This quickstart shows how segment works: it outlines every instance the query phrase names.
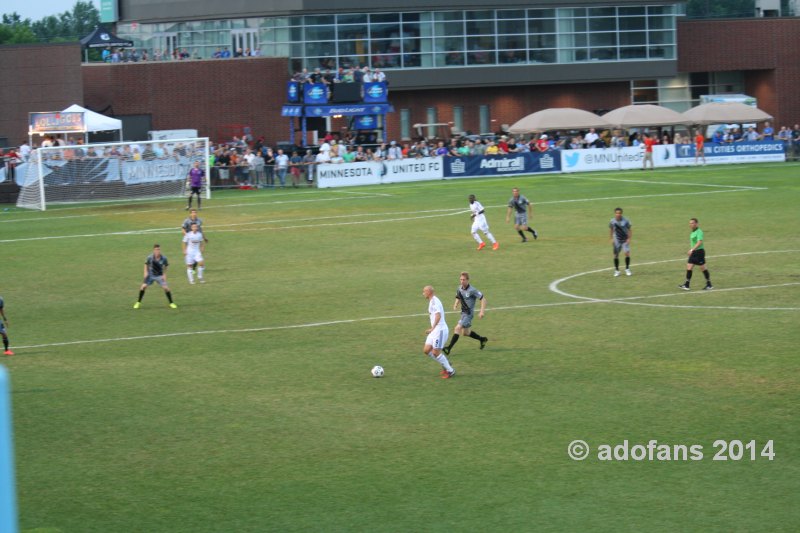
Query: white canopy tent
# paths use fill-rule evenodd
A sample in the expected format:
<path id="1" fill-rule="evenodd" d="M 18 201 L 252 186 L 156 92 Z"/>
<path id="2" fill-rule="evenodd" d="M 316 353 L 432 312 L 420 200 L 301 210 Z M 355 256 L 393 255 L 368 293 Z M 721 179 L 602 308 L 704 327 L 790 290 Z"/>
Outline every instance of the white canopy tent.
<path id="1" fill-rule="evenodd" d="M 85 121 L 87 132 L 110 131 L 119 131 L 119 142 L 123 141 L 123 128 L 121 120 L 106 116 L 82 107 L 74 103 L 73 105 L 63 110 L 63 112 L 83 112 L 85 117 Z"/>
<path id="2" fill-rule="evenodd" d="M 76 104 L 75 104 L 59 112 L 31 113 L 31 116 L 38 115 L 54 115 L 57 117 L 59 113 L 70 113 L 83 115 L 83 120 L 80 128 L 70 127 L 64 127 L 59 124 L 47 124 L 46 121 L 43 127 L 39 123 L 35 128 L 33 122 L 34 118 L 31 119 L 31 126 L 29 130 L 29 141 L 32 146 L 34 145 L 33 138 L 34 135 L 44 136 L 53 134 L 82 135 L 84 143 L 88 143 L 88 134 L 96 132 L 115 131 L 119 132 L 119 142 L 123 141 L 123 126 L 121 120 L 109 117 L 87 109 Z"/>

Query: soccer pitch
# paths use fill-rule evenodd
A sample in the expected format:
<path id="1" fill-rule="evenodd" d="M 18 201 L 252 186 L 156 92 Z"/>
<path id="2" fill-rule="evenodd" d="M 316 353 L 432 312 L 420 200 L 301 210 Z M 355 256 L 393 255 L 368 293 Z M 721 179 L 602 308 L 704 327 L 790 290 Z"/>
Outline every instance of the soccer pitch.
<path id="1" fill-rule="evenodd" d="M 326 190 L 230 191 L 215 193 L 200 213 L 207 236 L 205 285 L 189 285 L 182 263 L 179 226 L 187 214 L 182 200 L 54 207 L 43 213 L 10 209 L 1 213 L 2 289 L 14 356 L 1 359 L 11 373 L 20 529 L 29 532 L 494 531 L 795 531 L 800 518 L 800 459 L 798 347 L 800 343 L 800 164 L 786 163 L 448 181 Z M 459 316 L 451 307 L 462 269 L 487 297 L 487 315 L 472 328 L 490 339 L 485 350 L 463 336 L 449 357 L 458 374 L 451 380 L 439 379 L 439 365 L 421 353 L 429 318 L 421 287 L 431 283 L 444 304 L 451 335 Z M 608 223 L 618 205 L 633 223 L 632 276 L 613 277 Z M 150 286 L 140 309 L 134 310 L 144 260 L 156 242 L 170 261 L 168 278 L 178 309 L 170 309 L 159 286 Z M 700 219 L 714 291 L 702 291 L 703 277 L 696 269 L 690 293 L 682 290 L 691 216 Z M 504 217 L 513 186 L 532 201 L 538 240 L 524 243 Z M 477 251 L 469 233 L 468 194 L 477 195 L 501 248 Z M 589 444 L 587 459 L 571 460 L 567 446 L 577 439 Z M 702 458 L 672 456 L 679 445 L 701 447 Z M 622 454 L 627 440 L 628 458 L 599 457 L 604 444 Z M 371 378 L 372 365 L 384 366 L 385 378 Z"/>

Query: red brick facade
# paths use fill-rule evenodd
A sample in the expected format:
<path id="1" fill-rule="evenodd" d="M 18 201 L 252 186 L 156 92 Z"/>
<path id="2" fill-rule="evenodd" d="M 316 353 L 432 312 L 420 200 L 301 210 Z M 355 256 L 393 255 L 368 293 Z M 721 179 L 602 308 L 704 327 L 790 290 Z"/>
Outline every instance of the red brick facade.
<path id="1" fill-rule="evenodd" d="M 678 26 L 679 59 L 678 68 L 681 72 L 743 71 L 745 78 L 745 93 L 758 99 L 758 107 L 774 116 L 776 130 L 785 125 L 790 127 L 800 122 L 800 39 L 800 18 L 758 18 L 760 19 L 682 21 Z"/>
<path id="2" fill-rule="evenodd" d="M 10 145 L 16 146 L 28 136 L 28 112 L 60 111 L 74 104 L 83 104 L 83 81 L 81 77 L 80 57 L 80 46 L 76 44 L 59 44 L 57 45 L 21 45 L 0 47 L 0 71 L 3 75 L 0 79 L 0 137 L 6 137 Z"/>
<path id="3" fill-rule="evenodd" d="M 280 117 L 280 108 L 285 99 L 288 67 L 286 58 L 249 58 L 236 60 L 194 61 L 86 65 L 82 68 L 85 91 L 85 105 L 92 109 L 102 109 L 111 105 L 116 116 L 151 114 L 153 129 L 197 129 L 200 135 L 215 138 L 222 125 L 238 124 L 250 126 L 255 136 L 270 133 L 269 138 L 275 141 L 288 139 L 288 127 L 285 119 Z"/>

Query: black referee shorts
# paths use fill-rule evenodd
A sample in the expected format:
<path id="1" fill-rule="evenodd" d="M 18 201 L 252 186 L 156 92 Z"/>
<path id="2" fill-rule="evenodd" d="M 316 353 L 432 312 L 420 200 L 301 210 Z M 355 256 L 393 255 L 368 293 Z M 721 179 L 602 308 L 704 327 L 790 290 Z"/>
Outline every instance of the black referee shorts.
<path id="1" fill-rule="evenodd" d="M 691 254 L 688 259 L 688 263 L 700 266 L 705 264 L 705 249 L 695 249 Z"/>

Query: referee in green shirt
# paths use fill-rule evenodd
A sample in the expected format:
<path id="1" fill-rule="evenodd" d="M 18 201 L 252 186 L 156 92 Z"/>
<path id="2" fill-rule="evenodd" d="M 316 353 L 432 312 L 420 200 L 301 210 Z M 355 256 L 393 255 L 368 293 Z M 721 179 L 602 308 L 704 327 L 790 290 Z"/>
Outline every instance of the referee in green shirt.
<path id="1" fill-rule="evenodd" d="M 695 265 L 699 266 L 706 280 L 706 284 L 703 290 L 709 290 L 713 289 L 710 279 L 710 274 L 707 268 L 705 259 L 704 238 L 703 231 L 699 228 L 697 218 L 691 218 L 689 224 L 691 230 L 690 239 L 691 247 L 687 253 L 688 257 L 688 261 L 686 267 L 686 279 L 684 283 L 678 286 L 682 290 L 690 291 L 690 283 Z"/>

